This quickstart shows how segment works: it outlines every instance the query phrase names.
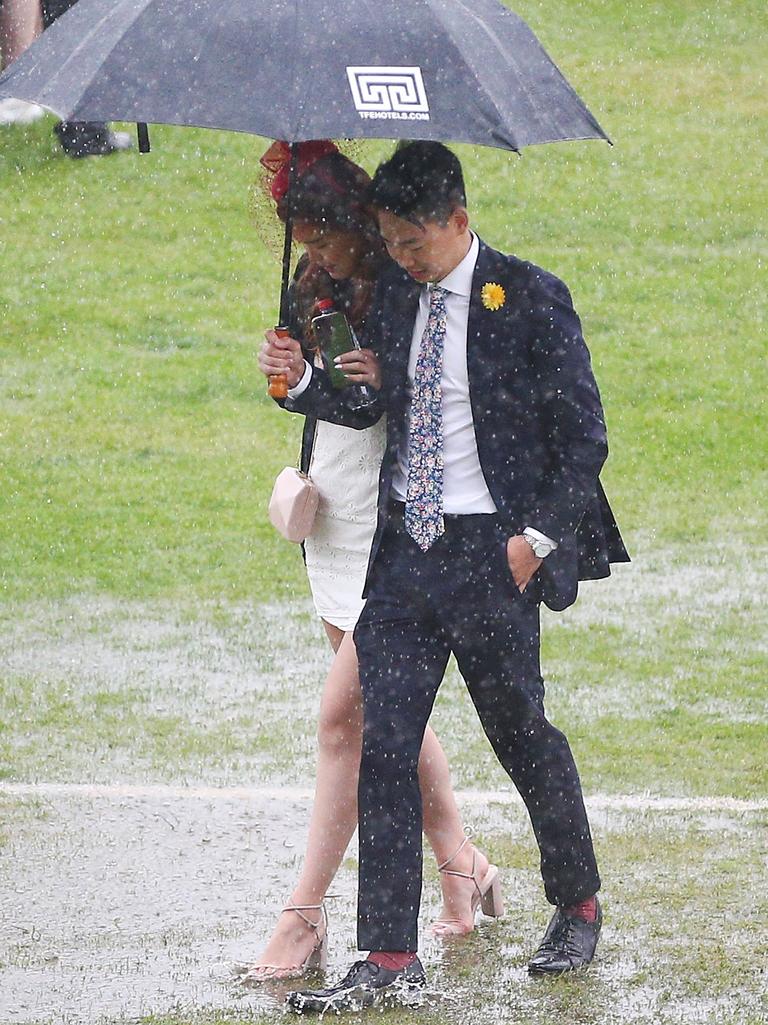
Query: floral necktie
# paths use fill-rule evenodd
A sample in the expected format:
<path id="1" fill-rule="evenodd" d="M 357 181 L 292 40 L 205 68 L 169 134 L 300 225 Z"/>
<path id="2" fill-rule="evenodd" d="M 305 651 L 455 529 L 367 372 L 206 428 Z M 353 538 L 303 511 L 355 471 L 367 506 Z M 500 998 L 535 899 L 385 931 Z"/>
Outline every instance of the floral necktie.
<path id="1" fill-rule="evenodd" d="M 427 324 L 422 337 L 415 372 L 410 414 L 408 480 L 405 514 L 405 530 L 425 553 L 444 532 L 443 503 L 443 434 L 441 382 L 447 319 L 446 304 L 447 290 L 436 286 L 430 289 L 430 306 Z"/>

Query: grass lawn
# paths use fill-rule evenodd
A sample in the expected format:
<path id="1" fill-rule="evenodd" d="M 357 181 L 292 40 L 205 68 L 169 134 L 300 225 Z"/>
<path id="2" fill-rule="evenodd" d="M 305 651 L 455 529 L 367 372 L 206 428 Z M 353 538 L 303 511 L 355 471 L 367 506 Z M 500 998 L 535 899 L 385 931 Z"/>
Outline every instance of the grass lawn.
<path id="1" fill-rule="evenodd" d="M 261 247 L 248 212 L 247 195 L 264 143 L 249 137 L 161 127 L 153 131 L 154 153 L 75 163 L 56 154 L 48 122 L 27 129 L 3 129 L 0 143 L 3 279 L 0 287 L 3 431 L 1 573 L 6 598 L 59 597 L 76 592 L 260 599 L 304 593 L 299 559 L 276 539 L 263 514 L 264 495 L 278 467 L 295 457 L 298 425 L 272 408 L 253 366 L 261 332 L 276 319 L 277 262 Z M 462 148 L 477 226 L 487 241 L 540 262 L 569 282 L 583 319 L 605 399 L 614 454 L 606 473 L 608 488 L 634 551 L 690 545 L 690 558 L 725 536 L 751 537 L 761 523 L 765 473 L 759 421 L 765 389 L 764 314 L 759 267 L 766 248 L 760 213 L 768 206 L 768 187 L 761 173 L 766 102 L 762 40 L 767 18 L 763 4 L 742 1 L 711 8 L 693 4 L 523 3 L 520 7 L 604 123 L 617 145 L 576 144 L 527 150 L 521 159 L 499 151 Z M 364 161 L 372 166 L 388 147 L 371 143 Z"/>
<path id="2" fill-rule="evenodd" d="M 152 129 L 153 153 L 74 162 L 56 153 L 49 119 L 26 128 L 0 127 L 0 776 L 14 783 L 95 782 L 310 785 L 314 753 L 312 728 L 326 653 L 310 612 L 300 555 L 273 532 L 264 509 L 274 475 L 297 455 L 300 425 L 269 402 L 254 361 L 262 333 L 276 318 L 278 262 L 262 245 L 248 209 L 248 191 L 266 142 L 250 137 L 166 127 Z M 766 463 L 765 140 L 768 134 L 767 8 L 756 0 L 620 2 L 519 0 L 515 3 L 615 141 L 526 150 L 522 156 L 461 146 L 475 225 L 489 243 L 544 265 L 568 282 L 581 315 L 607 410 L 612 453 L 603 478 L 635 562 L 608 582 L 586 586 L 577 608 L 546 620 L 543 652 L 551 713 L 575 746 L 587 793 L 761 799 L 766 794 Z M 765 977 L 748 966 L 765 955 L 764 815 L 718 829 L 711 819 L 606 822 L 602 860 L 612 867 L 604 965 L 581 979 L 527 988 L 520 967 L 539 927 L 535 872 L 519 890 L 522 912 L 432 967 L 455 1001 L 419 1013 L 424 1021 L 551 1021 L 563 1014 L 580 1023 L 764 1023 Z M 506 785 L 452 672 L 435 711 L 459 787 L 494 790 Z M 489 826 L 486 837 L 500 861 L 513 867 L 532 854 L 528 835 L 510 841 Z M 204 1023 L 273 1020 L 274 1008 L 246 1002 L 204 1016 Z M 0 854 L 28 819 L 8 805 L 0 832 Z M 470 991 L 501 964 L 509 966 L 478 1003 Z M 370 169 L 390 146 L 372 143 L 361 150 Z M 180 1025 L 197 1017 L 186 1010 L 151 1025 Z M 0 944 L 0 976 L 16 956 Z"/>

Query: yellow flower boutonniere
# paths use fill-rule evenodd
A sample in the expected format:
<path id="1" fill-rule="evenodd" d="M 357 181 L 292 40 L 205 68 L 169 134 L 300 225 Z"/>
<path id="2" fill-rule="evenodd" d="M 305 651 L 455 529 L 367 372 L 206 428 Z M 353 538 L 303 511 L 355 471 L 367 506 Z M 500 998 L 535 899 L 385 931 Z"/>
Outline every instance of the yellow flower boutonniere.
<path id="1" fill-rule="evenodd" d="M 506 294 L 504 288 L 500 285 L 496 283 L 486 283 L 483 287 L 481 294 L 483 305 L 488 309 L 492 311 L 497 311 L 502 308 L 506 301 Z"/>

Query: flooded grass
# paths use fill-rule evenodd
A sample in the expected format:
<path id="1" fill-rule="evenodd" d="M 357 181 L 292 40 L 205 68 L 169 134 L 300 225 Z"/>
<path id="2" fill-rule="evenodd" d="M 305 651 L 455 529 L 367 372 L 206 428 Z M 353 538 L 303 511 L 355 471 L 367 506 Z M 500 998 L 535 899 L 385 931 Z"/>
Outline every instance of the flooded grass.
<path id="1" fill-rule="evenodd" d="M 312 722 L 328 660 L 317 623 L 306 604 L 225 609 L 221 604 L 182 609 L 176 605 L 90 600 L 5 608 L 0 613 L 0 655 L 5 683 L 0 694 L 0 720 L 15 726 L 0 733 L 0 764 L 5 777 L 46 780 L 199 779 L 230 781 L 245 776 L 280 775 L 289 782 L 300 779 L 312 757 Z"/>
<path id="2" fill-rule="evenodd" d="M 0 704 L 0 779 L 46 782 L 173 782 L 305 786 L 314 773 L 314 731 L 320 690 L 331 656 L 308 602 L 229 606 L 223 602 L 189 604 L 86 598 L 0 606 L 0 664 L 4 665 Z M 761 571 L 754 561 L 722 546 L 694 565 L 669 562 L 663 582 L 652 568 L 658 549 L 638 549 L 632 567 L 621 568 L 610 581 L 585 585 L 578 606 L 561 616 L 545 616 L 543 660 L 550 717 L 567 732 L 575 750 L 587 792 L 761 798 L 768 790 L 764 752 L 768 737 L 764 638 L 768 632 L 768 605 L 755 598 Z M 510 786 L 480 728 L 463 684 L 453 667 L 439 695 L 433 722 L 448 752 L 457 786 L 483 790 L 506 789 Z M 715 586 L 726 562 L 741 585 Z"/>
<path id="3" fill-rule="evenodd" d="M 0 796 L 0 810 L 14 837 L 4 842 L 0 872 L 1 1021 L 18 1023 L 90 1025 L 98 1021 L 163 1023 L 265 1022 L 273 1020 L 291 983 L 246 990 L 232 981 L 231 966 L 255 956 L 295 875 L 307 818 L 307 802 L 225 791 L 184 797 L 72 795 L 30 800 Z M 522 806 L 464 802 L 482 845 L 503 869 L 507 914 L 499 922 L 483 921 L 474 937 L 445 945 L 425 938 L 422 955 L 430 977 L 427 1004 L 416 1012 L 386 1012 L 386 1020 L 480 1024 L 494 1019 L 544 1025 L 565 1013 L 584 1025 L 762 1022 L 768 985 L 764 969 L 768 948 L 767 810 L 691 812 L 594 807 L 591 814 L 604 874 L 605 930 L 595 965 L 577 977 L 553 981 L 529 979 L 525 966 L 551 913 L 542 896 L 533 842 Z M 355 857 L 352 851 L 334 887 L 329 977 L 336 977 L 354 957 Z M 438 908 L 437 870 L 427 856 L 422 935 Z"/>

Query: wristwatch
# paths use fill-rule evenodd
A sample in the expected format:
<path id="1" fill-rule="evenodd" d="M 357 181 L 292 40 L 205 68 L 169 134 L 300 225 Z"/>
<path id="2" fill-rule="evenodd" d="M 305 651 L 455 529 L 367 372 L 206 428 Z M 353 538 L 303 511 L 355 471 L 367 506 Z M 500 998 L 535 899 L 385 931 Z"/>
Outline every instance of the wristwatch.
<path id="1" fill-rule="evenodd" d="M 533 532 L 526 529 L 522 535 L 528 543 L 537 557 L 544 560 L 550 553 L 556 549 L 557 545 Z"/>

